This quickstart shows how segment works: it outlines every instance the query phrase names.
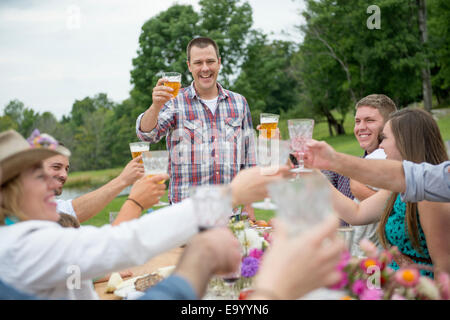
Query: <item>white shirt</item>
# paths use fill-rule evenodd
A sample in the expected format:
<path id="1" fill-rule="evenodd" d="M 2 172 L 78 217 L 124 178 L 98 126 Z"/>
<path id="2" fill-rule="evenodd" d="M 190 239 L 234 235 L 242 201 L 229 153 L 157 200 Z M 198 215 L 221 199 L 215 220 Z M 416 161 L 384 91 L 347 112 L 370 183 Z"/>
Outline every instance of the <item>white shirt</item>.
<path id="1" fill-rule="evenodd" d="M 354 231 L 353 240 L 351 248 L 351 252 L 352 256 L 362 257 L 366 256 L 363 250 L 361 250 L 359 244 L 361 240 L 365 238 L 369 240 L 375 244 L 380 250 L 383 248 L 379 240 L 377 229 L 378 230 L 379 221 L 371 224 L 357 226 L 353 226 Z M 365 159 L 386 159 L 386 155 L 383 149 L 380 148 L 375 150 L 371 153 L 366 156 Z M 366 185 L 368 187 L 374 190 L 374 191 L 378 191 L 378 188 Z M 359 203 L 358 199 L 355 198 L 354 201 Z"/>
<path id="2" fill-rule="evenodd" d="M 55 222 L 38 220 L 26 221 L 7 226 L 0 226 L 0 279 L 19 290 L 42 298 L 55 299 L 98 299 L 91 279 L 112 272 L 143 264 L 153 257 L 166 251 L 184 244 L 198 231 L 198 228 L 191 199 L 187 199 L 182 202 L 159 210 L 154 213 L 121 224 L 117 226 L 106 225 L 100 228 L 89 226 L 78 228 L 64 228 Z M 81 282 L 77 285 L 77 278 Z"/>
<path id="3" fill-rule="evenodd" d="M 209 100 L 200 99 L 210 110 L 213 115 L 214 115 L 217 108 L 217 104 L 218 96 L 213 99 Z"/>
<path id="4" fill-rule="evenodd" d="M 65 213 L 74 216 L 76 219 L 77 217 L 77 216 L 74 210 L 72 202 L 72 199 L 68 200 L 56 199 L 57 209 L 56 209 L 58 213 Z"/>

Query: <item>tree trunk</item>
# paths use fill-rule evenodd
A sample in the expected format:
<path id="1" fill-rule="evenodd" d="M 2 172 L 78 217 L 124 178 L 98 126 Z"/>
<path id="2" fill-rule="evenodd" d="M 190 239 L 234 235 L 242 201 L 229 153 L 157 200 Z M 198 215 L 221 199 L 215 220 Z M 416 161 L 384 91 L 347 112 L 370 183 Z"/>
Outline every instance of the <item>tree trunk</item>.
<path id="1" fill-rule="evenodd" d="M 432 96 L 431 77 L 428 58 L 426 51 L 426 55 L 424 66 L 421 70 L 422 80 L 423 97 L 425 109 L 430 112 L 432 108 Z M 419 27 L 421 38 L 422 46 L 425 50 L 428 39 L 427 28 L 427 21 L 426 0 L 416 0 L 418 8 L 418 15 Z"/>
<path id="2" fill-rule="evenodd" d="M 343 121 L 339 121 L 335 119 L 331 112 L 329 112 L 326 108 L 322 108 L 322 114 L 326 117 L 328 124 L 329 128 L 331 128 L 333 128 L 337 136 L 338 135 L 343 135 L 345 134 L 345 130 L 343 125 Z M 332 136 L 333 135 L 330 129 L 330 136 Z"/>

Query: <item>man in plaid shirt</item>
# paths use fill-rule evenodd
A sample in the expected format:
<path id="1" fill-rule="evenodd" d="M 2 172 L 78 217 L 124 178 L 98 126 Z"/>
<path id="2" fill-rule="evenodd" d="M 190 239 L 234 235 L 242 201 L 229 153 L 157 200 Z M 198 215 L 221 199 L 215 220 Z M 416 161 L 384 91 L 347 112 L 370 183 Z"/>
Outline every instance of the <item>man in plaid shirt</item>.
<path id="1" fill-rule="evenodd" d="M 187 64 L 194 80 L 189 87 L 181 88 L 176 98 L 172 100 L 172 89 L 164 85 L 164 79 L 159 79 L 152 93 L 152 105 L 142 114 L 137 118 L 136 127 L 137 136 L 142 140 L 155 143 L 165 136 L 169 158 L 169 199 L 171 203 L 178 203 L 189 196 L 189 187 L 197 185 L 212 184 L 228 184 L 241 169 L 256 165 L 252 119 L 247 101 L 243 96 L 225 89 L 217 82 L 217 78 L 221 63 L 217 45 L 212 39 L 203 37 L 191 40 L 187 47 Z M 244 209 L 254 220 L 254 215 L 250 205 Z"/>

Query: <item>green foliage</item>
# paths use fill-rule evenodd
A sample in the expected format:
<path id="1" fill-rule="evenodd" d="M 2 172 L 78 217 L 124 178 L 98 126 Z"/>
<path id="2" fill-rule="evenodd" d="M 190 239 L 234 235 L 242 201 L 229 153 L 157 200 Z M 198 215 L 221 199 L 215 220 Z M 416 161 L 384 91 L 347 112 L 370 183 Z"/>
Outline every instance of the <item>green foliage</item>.
<path id="1" fill-rule="evenodd" d="M 133 68 L 131 72 L 131 81 L 133 85 L 131 95 L 138 105 L 146 108 L 152 104 L 152 90 L 163 71 L 174 71 L 182 73 L 182 87 L 193 81 L 186 64 L 187 59 L 186 48 L 190 40 L 199 36 L 207 36 L 213 38 L 218 44 L 223 65 L 218 79 L 227 87 L 230 83 L 229 78 L 238 68 L 245 53 L 246 43 L 245 45 L 246 36 L 252 24 L 251 7 L 246 3 L 239 6 L 239 0 L 203 0 L 199 2 L 201 9 L 200 13 L 195 12 L 191 5 L 174 5 L 167 10 L 148 20 L 143 26 L 139 41 L 138 56 L 133 59 Z"/>

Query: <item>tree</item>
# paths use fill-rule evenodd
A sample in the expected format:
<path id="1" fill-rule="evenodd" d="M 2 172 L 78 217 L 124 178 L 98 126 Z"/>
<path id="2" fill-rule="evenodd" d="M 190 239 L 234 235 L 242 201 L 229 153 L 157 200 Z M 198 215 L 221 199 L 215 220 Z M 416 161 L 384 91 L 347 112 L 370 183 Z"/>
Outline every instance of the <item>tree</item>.
<path id="1" fill-rule="evenodd" d="M 247 54 L 241 68 L 241 71 L 232 88 L 245 96 L 252 111 L 254 123 L 259 123 L 259 114 L 262 112 L 274 113 L 278 114 L 291 108 L 294 108 L 298 103 L 298 82 L 293 73 L 291 62 L 294 53 L 297 47 L 294 43 L 286 41 L 268 41 L 267 36 L 259 32 L 253 32 L 251 37 L 248 42 Z"/>
<path id="2" fill-rule="evenodd" d="M 308 0 L 306 9 L 303 13 L 307 23 L 299 28 L 304 33 L 304 40 L 299 49 L 299 75 L 302 79 L 304 100 L 319 104 L 312 107 L 322 116 L 326 117 L 330 127 L 336 126 L 337 132 L 342 132 L 339 122 L 343 123 L 343 117 L 339 120 L 334 117 L 331 111 L 335 109 L 343 116 L 360 98 L 373 93 L 383 93 L 391 97 L 400 108 L 420 99 L 422 79 L 420 71 L 424 64 L 426 54 L 420 41 L 417 7 L 414 3 L 397 0 L 381 0 L 377 2 L 381 13 L 381 29 L 368 29 L 367 2 L 362 0 L 349 1 L 341 0 Z"/>
<path id="3" fill-rule="evenodd" d="M 23 102 L 20 101 L 16 99 L 12 100 L 5 106 L 4 111 L 4 115 L 9 117 L 11 120 L 15 122 L 20 126 L 21 123 L 23 118 L 23 114 L 24 106 Z"/>

